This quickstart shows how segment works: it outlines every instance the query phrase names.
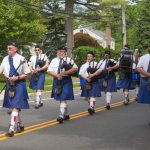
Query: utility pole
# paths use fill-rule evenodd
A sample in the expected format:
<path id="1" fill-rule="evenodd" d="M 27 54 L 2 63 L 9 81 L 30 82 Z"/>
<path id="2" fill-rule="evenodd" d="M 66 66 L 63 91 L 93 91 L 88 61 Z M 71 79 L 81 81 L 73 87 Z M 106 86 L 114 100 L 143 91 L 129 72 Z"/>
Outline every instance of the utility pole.
<path id="1" fill-rule="evenodd" d="M 122 6 L 122 46 L 125 47 L 123 46 L 127 44 L 126 37 L 126 23 L 125 10 L 125 6 Z"/>
<path id="2" fill-rule="evenodd" d="M 67 37 L 67 46 L 66 44 L 67 48 L 67 53 L 69 57 L 72 55 L 72 51 L 74 46 L 74 42 L 73 29 L 73 12 L 74 0 L 66 0 L 66 4 L 65 7 L 67 15 L 65 26 L 65 29 Z"/>
<path id="3" fill-rule="evenodd" d="M 107 24 L 106 27 L 105 31 L 106 37 L 106 48 L 110 49 L 111 43 L 111 29 L 110 24 Z"/>

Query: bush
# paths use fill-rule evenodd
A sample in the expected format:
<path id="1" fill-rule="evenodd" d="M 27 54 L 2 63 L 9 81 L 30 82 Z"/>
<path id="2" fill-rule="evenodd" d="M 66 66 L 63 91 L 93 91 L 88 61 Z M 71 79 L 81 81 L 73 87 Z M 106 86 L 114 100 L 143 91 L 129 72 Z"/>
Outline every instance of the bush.
<path id="1" fill-rule="evenodd" d="M 73 50 L 73 53 L 74 59 L 77 65 L 80 66 L 86 62 L 86 58 L 88 50 L 89 51 L 94 51 L 95 53 L 95 57 L 96 55 L 95 60 L 98 61 L 102 58 L 103 52 L 104 54 L 105 49 L 101 48 L 95 48 L 87 46 L 81 46 Z"/>

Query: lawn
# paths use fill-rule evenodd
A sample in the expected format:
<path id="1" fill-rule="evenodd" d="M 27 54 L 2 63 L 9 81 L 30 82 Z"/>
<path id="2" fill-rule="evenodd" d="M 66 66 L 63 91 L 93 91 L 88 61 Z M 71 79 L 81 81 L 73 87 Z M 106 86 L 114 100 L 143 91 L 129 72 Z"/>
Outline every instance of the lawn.
<path id="1" fill-rule="evenodd" d="M 46 78 L 44 87 L 45 89 L 45 91 L 51 91 L 52 87 L 52 83 L 53 83 L 52 77 L 51 77 L 47 74 L 46 73 Z M 79 87 L 80 85 L 80 83 L 79 83 L 77 78 L 73 78 L 73 82 L 74 80 L 73 85 L 75 87 Z M 28 93 L 30 93 L 35 92 L 29 88 L 29 80 L 27 80 L 27 89 Z M 0 90 L 4 87 L 5 83 L 6 82 L 0 82 Z"/>

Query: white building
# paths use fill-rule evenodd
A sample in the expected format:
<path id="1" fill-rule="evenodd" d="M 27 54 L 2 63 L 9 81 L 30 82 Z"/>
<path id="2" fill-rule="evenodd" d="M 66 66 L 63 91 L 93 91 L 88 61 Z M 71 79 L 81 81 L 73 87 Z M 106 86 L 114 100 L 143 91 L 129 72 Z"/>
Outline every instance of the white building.
<path id="1" fill-rule="evenodd" d="M 94 39 L 104 48 L 106 48 L 106 34 L 103 32 L 93 28 L 94 27 L 84 27 L 80 26 L 80 27 L 74 30 L 73 33 L 74 35 L 78 33 L 89 34 L 89 36 L 90 36 Z M 115 50 L 115 39 L 111 37 L 110 48 L 113 50 Z"/>

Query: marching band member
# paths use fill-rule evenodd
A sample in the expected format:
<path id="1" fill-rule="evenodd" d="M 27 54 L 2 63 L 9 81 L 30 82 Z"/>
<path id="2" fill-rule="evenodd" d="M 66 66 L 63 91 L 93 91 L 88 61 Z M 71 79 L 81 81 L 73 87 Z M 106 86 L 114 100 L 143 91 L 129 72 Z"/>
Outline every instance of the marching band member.
<path id="1" fill-rule="evenodd" d="M 40 46 L 36 45 L 35 48 L 35 55 L 33 55 L 30 59 L 29 64 L 28 62 L 31 71 L 32 73 L 32 75 L 30 81 L 30 87 L 32 90 L 36 90 L 36 96 L 35 105 L 35 109 L 39 109 L 38 108 L 43 106 L 41 95 L 42 95 L 42 90 L 44 90 L 45 76 L 45 70 L 48 68 L 49 62 L 47 57 L 46 54 L 42 54 L 42 50 L 41 50 Z"/>
<path id="2" fill-rule="evenodd" d="M 106 107 L 109 111 L 110 107 L 111 100 L 112 94 L 112 92 L 117 92 L 116 83 L 116 76 L 114 70 L 110 70 L 112 71 L 109 71 L 107 75 L 103 78 L 99 80 L 100 83 L 103 91 L 104 91 L 106 96 L 105 97 L 106 103 Z M 116 61 L 112 59 L 110 59 L 110 51 L 105 51 L 104 55 L 104 59 L 99 62 L 101 65 L 101 67 L 103 70 L 108 69 L 110 69 L 108 68 L 116 65 Z"/>
<path id="3" fill-rule="evenodd" d="M 141 77 L 139 90 L 138 99 L 138 103 L 146 104 L 150 104 L 150 44 L 148 47 L 148 54 L 146 54 L 142 56 L 141 57 L 137 66 L 137 71 L 140 73 Z"/>
<path id="4" fill-rule="evenodd" d="M 124 104 L 124 105 L 128 105 L 129 101 L 129 90 L 134 89 L 135 89 L 135 84 L 132 78 L 132 70 L 135 69 L 132 61 L 133 59 L 133 55 L 132 55 L 128 58 L 130 59 L 126 61 L 127 63 L 131 61 L 130 66 L 132 66 L 128 68 L 127 66 L 124 70 L 125 71 L 121 71 L 122 65 L 126 65 L 124 64 L 120 64 L 121 62 L 121 58 L 125 58 L 123 57 L 121 57 L 119 63 L 118 62 L 117 67 L 121 68 L 120 69 L 118 82 L 117 80 L 117 88 L 119 89 L 123 89 L 124 97 L 125 97 Z M 130 51 L 129 48 L 128 44 L 127 46 L 126 44 L 123 50 L 126 51 Z"/>
<path id="5" fill-rule="evenodd" d="M 133 66 L 134 64 L 133 69 L 134 67 L 133 71 L 132 78 L 135 82 L 135 95 L 136 93 L 135 101 L 137 101 L 138 97 L 139 90 L 140 80 L 140 73 L 138 73 L 136 68 L 139 61 L 141 55 L 141 51 L 139 49 L 135 49 L 133 56 L 133 63 L 134 61 Z"/>
<path id="6" fill-rule="evenodd" d="M 68 111 L 67 100 L 74 100 L 73 85 L 71 77 L 72 74 L 78 71 L 78 67 L 77 66 L 72 59 L 66 56 L 66 49 L 63 47 L 59 47 L 57 51 L 57 57 L 52 60 L 48 68 L 48 72 L 53 78 L 52 96 L 56 101 L 60 101 L 60 114 L 57 120 L 59 123 L 63 123 L 64 121 L 65 120 L 69 119 Z"/>
<path id="7" fill-rule="evenodd" d="M 83 88 L 82 86 L 82 91 L 81 96 L 84 97 L 88 97 L 89 99 L 88 98 L 89 106 L 88 111 L 91 116 L 92 114 L 96 112 L 95 111 L 94 109 L 96 101 L 95 97 L 99 97 L 101 96 L 101 92 L 99 82 L 98 84 L 98 79 L 93 80 L 89 78 L 89 76 L 92 70 L 95 69 L 96 69 L 97 64 L 94 60 L 94 53 L 91 51 L 87 53 L 87 62 L 81 66 L 79 73 L 79 74 L 86 82 L 85 81 Z"/>
<path id="8" fill-rule="evenodd" d="M 11 42 L 13 43 L 8 44 L 7 49 L 8 56 L 7 56 L 4 58 L 0 67 L 0 73 L 3 73 L 7 79 L 6 84 L 6 86 L 4 98 L 3 107 L 7 108 L 12 109 L 11 115 L 11 119 L 9 129 L 7 134 L 6 135 L 10 137 L 14 136 L 15 126 L 17 122 L 17 127 L 16 132 L 20 132 L 24 131 L 24 126 L 22 126 L 21 122 L 20 113 L 21 109 L 27 109 L 29 108 L 28 99 L 28 95 L 26 87 L 26 82 L 25 80 L 30 72 L 30 70 L 26 61 L 25 62 L 25 58 L 17 53 L 17 46 L 15 42 Z"/>

